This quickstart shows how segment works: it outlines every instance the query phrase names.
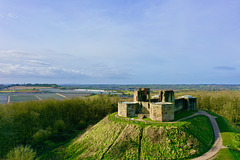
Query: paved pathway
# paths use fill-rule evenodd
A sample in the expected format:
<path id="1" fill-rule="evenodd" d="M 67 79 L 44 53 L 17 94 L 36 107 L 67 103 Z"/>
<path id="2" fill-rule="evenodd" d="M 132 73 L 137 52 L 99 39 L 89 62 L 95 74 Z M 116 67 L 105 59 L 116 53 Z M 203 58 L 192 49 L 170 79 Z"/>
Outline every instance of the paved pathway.
<path id="1" fill-rule="evenodd" d="M 225 148 L 222 144 L 222 137 L 217 123 L 215 119 L 217 117 L 215 117 L 204 111 L 201 110 L 195 114 L 201 114 L 206 116 L 210 119 L 214 133 L 215 138 L 215 142 L 212 148 L 207 152 L 201 156 L 193 159 L 194 160 L 206 160 L 211 158 L 216 155 L 221 148 Z"/>

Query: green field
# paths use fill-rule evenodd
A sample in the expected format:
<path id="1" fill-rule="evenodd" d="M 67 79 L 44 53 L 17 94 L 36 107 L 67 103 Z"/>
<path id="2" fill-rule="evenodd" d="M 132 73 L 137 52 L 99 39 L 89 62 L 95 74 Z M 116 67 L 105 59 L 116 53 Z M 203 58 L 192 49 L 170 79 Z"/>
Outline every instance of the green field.
<path id="1" fill-rule="evenodd" d="M 91 94 L 87 94 L 81 93 L 83 94 L 79 93 L 60 93 L 63 95 L 69 98 L 73 98 L 87 96 Z"/>

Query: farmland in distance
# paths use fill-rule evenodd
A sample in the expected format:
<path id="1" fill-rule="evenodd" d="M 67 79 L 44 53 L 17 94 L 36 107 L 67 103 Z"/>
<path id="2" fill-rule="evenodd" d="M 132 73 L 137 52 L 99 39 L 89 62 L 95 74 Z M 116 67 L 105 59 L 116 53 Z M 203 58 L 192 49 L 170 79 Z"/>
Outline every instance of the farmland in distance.
<path id="1" fill-rule="evenodd" d="M 32 100 L 37 101 L 49 99 L 63 100 L 66 99 L 80 97 L 87 96 L 91 95 L 91 93 L 77 92 L 73 90 L 63 90 L 51 88 L 43 88 L 39 89 L 35 92 L 29 91 L 31 92 L 25 92 L 27 91 L 21 92 L 19 90 L 16 92 L 13 91 L 9 92 L 1 92 L 0 95 L 0 104 L 16 102 L 30 101 Z"/>

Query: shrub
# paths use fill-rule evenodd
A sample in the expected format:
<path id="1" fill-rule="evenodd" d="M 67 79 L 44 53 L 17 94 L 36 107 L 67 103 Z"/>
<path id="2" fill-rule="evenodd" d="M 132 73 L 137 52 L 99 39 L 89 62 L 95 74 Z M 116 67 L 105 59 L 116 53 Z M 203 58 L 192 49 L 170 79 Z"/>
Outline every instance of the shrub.
<path id="1" fill-rule="evenodd" d="M 49 130 L 45 130 L 41 129 L 33 135 L 33 138 L 35 142 L 38 142 L 48 139 L 48 138 L 51 134 L 51 131 Z"/>
<path id="2" fill-rule="evenodd" d="M 7 155 L 7 160 L 33 160 L 35 158 L 36 154 L 36 153 L 32 148 L 31 150 L 30 146 L 21 146 L 23 145 L 16 147 L 9 151 L 9 153 Z"/>
<path id="3" fill-rule="evenodd" d="M 66 126 L 63 120 L 57 120 L 56 122 L 55 120 L 54 127 L 54 131 L 60 132 L 65 130 L 66 128 Z"/>

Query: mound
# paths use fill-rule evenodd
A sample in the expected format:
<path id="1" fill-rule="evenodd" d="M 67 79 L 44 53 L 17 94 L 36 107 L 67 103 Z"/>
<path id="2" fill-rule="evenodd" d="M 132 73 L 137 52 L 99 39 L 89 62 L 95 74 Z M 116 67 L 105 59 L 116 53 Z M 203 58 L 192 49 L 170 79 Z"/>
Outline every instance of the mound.
<path id="1" fill-rule="evenodd" d="M 64 159 L 186 159 L 196 157 L 207 151 L 212 145 L 214 139 L 211 125 L 208 118 L 204 116 L 197 116 L 185 122 L 175 123 L 157 123 L 147 124 L 125 120 L 116 120 L 110 116 L 105 118 L 80 137 L 79 137 L 72 143 L 66 146 L 64 150 L 61 147 L 61 155 L 64 151 Z M 55 152 L 60 152 L 60 150 L 56 150 Z"/>

